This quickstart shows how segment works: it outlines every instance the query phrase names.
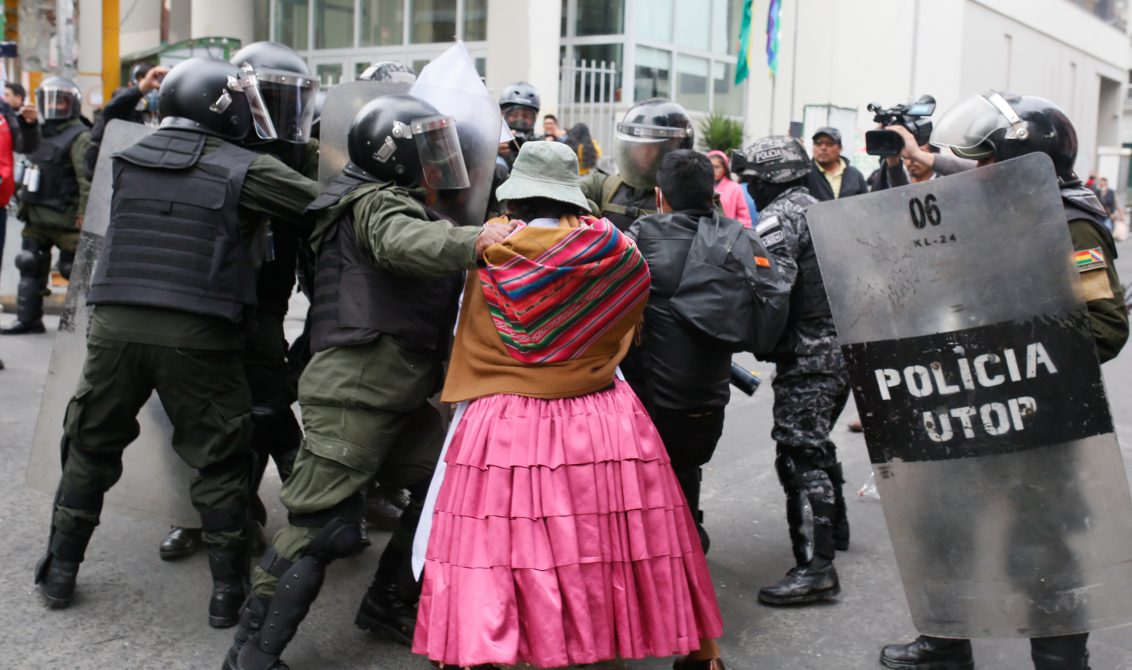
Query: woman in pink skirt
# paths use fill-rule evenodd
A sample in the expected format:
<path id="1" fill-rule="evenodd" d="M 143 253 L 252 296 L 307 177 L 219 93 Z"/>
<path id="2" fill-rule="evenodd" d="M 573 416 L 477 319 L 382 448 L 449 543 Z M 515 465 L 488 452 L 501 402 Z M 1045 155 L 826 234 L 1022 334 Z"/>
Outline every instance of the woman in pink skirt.
<path id="1" fill-rule="evenodd" d="M 722 634 L 721 616 L 697 533 L 660 438 L 635 394 L 615 375 L 640 321 L 649 288 L 648 269 L 636 247 L 609 222 L 582 215 L 589 207 L 578 185 L 577 157 L 563 144 L 529 141 L 519 153 L 509 180 L 496 191 L 514 219 L 525 222 L 504 242 L 485 252 L 485 268 L 469 275 L 442 399 L 457 404 L 457 416 L 446 446 L 425 557 L 424 579 L 413 648 L 439 665 L 465 667 L 524 664 L 552 668 L 603 661 L 677 655 L 676 670 L 724 670 L 715 639 Z"/>

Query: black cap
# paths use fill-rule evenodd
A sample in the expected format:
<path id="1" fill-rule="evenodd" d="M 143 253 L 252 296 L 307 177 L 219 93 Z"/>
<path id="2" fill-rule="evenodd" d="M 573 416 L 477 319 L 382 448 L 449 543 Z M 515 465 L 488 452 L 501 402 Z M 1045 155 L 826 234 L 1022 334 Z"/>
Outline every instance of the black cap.
<path id="1" fill-rule="evenodd" d="M 811 138 L 816 141 L 819 136 L 825 135 L 831 138 L 836 144 L 840 146 L 842 142 L 842 139 L 839 130 L 833 127 L 822 127 L 817 130 Z"/>

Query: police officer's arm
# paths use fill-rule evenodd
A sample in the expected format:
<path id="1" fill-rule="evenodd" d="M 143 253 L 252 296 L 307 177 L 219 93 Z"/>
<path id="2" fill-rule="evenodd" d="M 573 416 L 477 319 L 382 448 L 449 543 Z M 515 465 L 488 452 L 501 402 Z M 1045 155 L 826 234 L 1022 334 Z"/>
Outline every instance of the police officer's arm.
<path id="1" fill-rule="evenodd" d="M 1073 220 L 1068 223 L 1071 237 L 1075 251 L 1098 249 L 1106 256 L 1106 267 L 1083 271 L 1079 274 L 1083 294 L 1086 301 L 1098 357 L 1102 363 L 1115 358 L 1127 340 L 1129 333 L 1129 319 L 1125 309 L 1123 290 L 1112 260 L 1105 251 L 1105 243 L 1100 232 L 1089 222 L 1082 220 Z"/>
<path id="2" fill-rule="evenodd" d="M 583 194 L 587 199 L 595 216 L 601 216 L 599 208 L 602 202 L 602 192 L 604 184 L 608 176 L 595 170 L 580 179 L 579 185 Z"/>
<path id="3" fill-rule="evenodd" d="M 91 145 L 90 132 L 81 132 L 71 146 L 69 156 L 74 173 L 79 186 L 76 220 L 76 227 L 81 227 L 90 190 L 90 182 L 86 175 L 85 156 L 88 149 Z"/>
<path id="4" fill-rule="evenodd" d="M 273 223 L 286 223 L 301 228 L 311 225 L 304 215 L 305 209 L 318 194 L 317 182 L 300 175 L 273 156 L 261 154 L 249 166 L 240 196 L 240 207 L 269 217 Z M 245 220 L 256 220 L 252 217 Z"/>
<path id="5" fill-rule="evenodd" d="M 773 258 L 783 281 L 792 286 L 797 278 L 798 270 L 797 258 L 801 247 L 800 231 L 796 229 L 787 218 L 774 214 L 761 216 L 754 229 Z"/>
<path id="6" fill-rule="evenodd" d="M 437 278 L 475 267 L 480 256 L 477 252 L 477 241 L 485 227 L 456 226 L 445 220 L 431 220 L 420 203 L 400 189 L 380 189 L 361 199 L 353 207 L 356 236 L 368 247 L 376 265 L 403 276 L 418 278 Z"/>

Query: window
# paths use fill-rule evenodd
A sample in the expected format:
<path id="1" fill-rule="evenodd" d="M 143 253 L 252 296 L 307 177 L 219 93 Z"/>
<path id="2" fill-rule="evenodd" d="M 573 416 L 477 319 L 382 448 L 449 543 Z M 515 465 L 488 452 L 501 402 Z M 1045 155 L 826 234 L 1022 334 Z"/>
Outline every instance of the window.
<path id="1" fill-rule="evenodd" d="M 615 34 L 620 34 L 624 32 L 624 0 L 577 0 L 577 19 L 575 25 L 575 35 L 580 36 Z M 565 6 L 563 14 L 565 21 Z"/>
<path id="2" fill-rule="evenodd" d="M 354 46 L 354 0 L 315 0 L 315 48 L 348 48 Z"/>
<path id="3" fill-rule="evenodd" d="M 639 102 L 654 97 L 670 97 L 670 89 L 671 53 L 646 47 L 636 47 L 636 59 L 634 101 Z"/>
<path id="4" fill-rule="evenodd" d="M 411 11 L 411 20 L 410 41 L 414 44 L 444 42 L 452 42 L 456 37 L 456 0 L 409 0 Z"/>
<path id="5" fill-rule="evenodd" d="M 712 63 L 713 97 L 712 111 L 732 116 L 742 116 L 742 90 L 734 85 L 734 64 L 716 61 Z"/>
<path id="6" fill-rule="evenodd" d="M 316 65 L 315 72 L 320 82 L 320 86 L 324 88 L 332 86 L 342 82 L 343 66 L 341 63 L 324 63 Z"/>
<path id="7" fill-rule="evenodd" d="M 677 66 L 677 74 L 676 101 L 690 109 L 705 110 L 709 108 L 708 85 L 708 76 L 711 62 L 706 59 L 680 55 L 676 58 Z"/>
<path id="8" fill-rule="evenodd" d="M 274 31 L 276 40 L 300 51 L 308 49 L 308 0 L 277 0 Z"/>
<path id="9" fill-rule="evenodd" d="M 463 37 L 464 41 L 481 41 L 486 40 L 487 14 L 486 0 L 465 0 L 464 5 L 464 33 Z"/>
<path id="10" fill-rule="evenodd" d="M 672 41 L 673 15 L 673 0 L 651 0 L 647 3 L 637 0 L 635 25 L 636 37 L 651 42 L 660 42 L 667 43 Z"/>
<path id="11" fill-rule="evenodd" d="M 397 45 L 403 44 L 404 0 L 362 0 L 360 21 L 361 25 L 360 46 L 374 46 Z"/>
<path id="12" fill-rule="evenodd" d="M 574 57 L 577 61 L 600 62 L 608 63 L 617 67 L 617 72 L 612 83 L 614 101 L 620 101 L 622 84 L 621 74 L 623 44 L 601 44 L 599 45 L 578 45 L 573 48 Z M 604 99 L 611 83 L 606 80 L 599 80 L 594 82 L 595 86 L 602 87 L 603 91 L 576 90 L 574 99 L 580 101 L 591 101 L 596 94 L 597 99 Z M 582 82 L 577 82 L 575 87 L 580 87 Z"/>
<path id="13" fill-rule="evenodd" d="M 712 21 L 712 0 L 681 0 L 675 4 L 675 25 L 680 27 L 675 32 L 675 43 L 679 46 L 694 50 L 705 51 L 710 50 L 711 27 Z"/>

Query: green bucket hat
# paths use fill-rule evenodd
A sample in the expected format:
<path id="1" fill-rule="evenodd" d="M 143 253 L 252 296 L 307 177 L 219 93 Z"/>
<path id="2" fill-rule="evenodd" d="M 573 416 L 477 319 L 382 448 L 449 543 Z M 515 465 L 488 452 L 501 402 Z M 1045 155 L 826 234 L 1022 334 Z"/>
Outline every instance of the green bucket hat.
<path id="1" fill-rule="evenodd" d="M 574 205 L 585 211 L 590 211 L 587 200 L 579 187 L 578 162 L 576 154 L 565 144 L 549 141 L 530 141 L 523 144 L 514 163 L 510 176 L 496 191 L 496 196 L 499 201 L 544 198 Z"/>

